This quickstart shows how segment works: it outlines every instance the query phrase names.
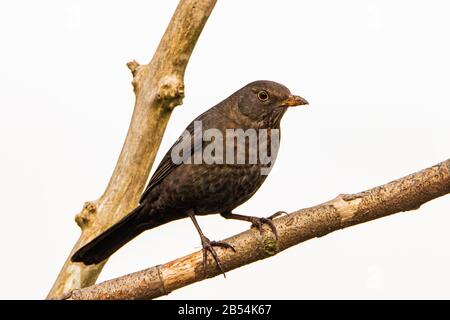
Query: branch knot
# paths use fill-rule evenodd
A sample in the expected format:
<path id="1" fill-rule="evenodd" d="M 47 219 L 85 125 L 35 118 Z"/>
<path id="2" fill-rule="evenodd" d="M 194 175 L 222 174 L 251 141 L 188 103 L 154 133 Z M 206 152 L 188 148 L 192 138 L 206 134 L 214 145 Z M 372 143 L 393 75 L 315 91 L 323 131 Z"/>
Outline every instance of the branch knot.
<path id="1" fill-rule="evenodd" d="M 177 106 L 182 104 L 184 96 L 184 84 L 182 80 L 177 76 L 173 75 L 163 77 L 160 81 L 159 86 L 159 90 L 157 96 L 157 100 L 161 101 L 164 108 L 171 110 Z"/>
<path id="2" fill-rule="evenodd" d="M 97 205 L 93 202 L 88 201 L 87 203 L 86 201 L 81 212 L 75 216 L 75 220 L 79 227 L 83 230 L 89 225 L 91 224 L 97 211 Z"/>

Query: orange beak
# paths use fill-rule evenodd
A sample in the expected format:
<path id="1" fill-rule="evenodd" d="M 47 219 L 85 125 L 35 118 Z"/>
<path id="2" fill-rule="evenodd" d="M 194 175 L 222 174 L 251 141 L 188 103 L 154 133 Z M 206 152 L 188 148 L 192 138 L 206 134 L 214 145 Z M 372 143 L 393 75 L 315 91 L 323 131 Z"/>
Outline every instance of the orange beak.
<path id="1" fill-rule="evenodd" d="M 299 96 L 293 95 L 290 96 L 282 102 L 281 106 L 288 107 L 303 105 L 307 105 L 309 104 L 307 100 Z"/>

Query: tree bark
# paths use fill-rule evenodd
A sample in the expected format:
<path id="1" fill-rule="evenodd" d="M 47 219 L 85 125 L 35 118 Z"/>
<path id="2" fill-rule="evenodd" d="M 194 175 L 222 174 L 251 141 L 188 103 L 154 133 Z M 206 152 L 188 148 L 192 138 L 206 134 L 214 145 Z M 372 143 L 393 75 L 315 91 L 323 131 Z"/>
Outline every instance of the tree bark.
<path id="1" fill-rule="evenodd" d="M 102 196 L 98 200 L 86 202 L 82 210 L 75 219 L 82 231 L 80 238 L 74 246 L 47 298 L 52 299 L 58 298 L 74 290 L 94 284 L 100 273 L 106 261 L 100 264 L 92 266 L 86 266 L 80 263 L 71 263 L 70 258 L 74 252 L 121 218 L 136 206 L 140 195 L 144 187 L 168 121 L 174 107 L 181 104 L 184 96 L 184 74 L 189 59 L 198 38 L 217 0 L 181 0 L 150 63 L 145 65 L 140 65 L 135 61 L 129 62 L 128 66 L 133 74 L 133 85 L 136 98 L 134 110 L 127 136 L 114 171 L 107 187 Z"/>
<path id="2" fill-rule="evenodd" d="M 224 240 L 236 248 L 236 253 L 225 249 L 217 248 L 217 252 L 225 271 L 229 271 L 264 258 L 270 257 L 283 250 L 310 239 L 323 236 L 331 232 L 399 212 L 418 209 L 425 202 L 450 193 L 450 159 L 434 166 L 375 188 L 355 194 L 341 194 L 332 200 L 314 207 L 300 210 L 274 220 L 279 236 L 278 242 L 266 226 L 263 235 L 252 229 Z M 207 271 L 203 269 L 202 256 L 201 250 L 173 261 L 82 289 L 73 291 L 68 299 L 150 299 L 169 294 L 172 291 L 196 282 L 222 274 L 209 255 Z"/>

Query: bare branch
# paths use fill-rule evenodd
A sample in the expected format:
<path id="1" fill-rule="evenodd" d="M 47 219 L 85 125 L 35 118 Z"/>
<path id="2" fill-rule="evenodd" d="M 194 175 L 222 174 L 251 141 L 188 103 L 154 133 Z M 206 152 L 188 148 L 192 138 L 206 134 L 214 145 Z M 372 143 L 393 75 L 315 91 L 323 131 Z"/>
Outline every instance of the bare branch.
<path id="1" fill-rule="evenodd" d="M 184 96 L 184 72 L 196 42 L 217 0 L 181 0 L 159 45 L 150 63 L 145 65 L 140 65 L 135 61 L 129 62 L 128 66 L 133 74 L 133 85 L 136 97 L 133 115 L 126 139 L 114 171 L 105 192 L 98 200 L 87 202 L 80 213 L 76 217 L 76 221 L 82 230 L 82 234 L 72 250 L 47 298 L 52 299 L 60 297 L 75 289 L 81 288 L 94 284 L 105 263 L 93 266 L 85 266 L 79 263 L 70 263 L 70 257 L 75 251 L 129 212 L 137 204 L 138 198 L 144 187 L 168 121 L 174 107 L 181 104 Z"/>
<path id="2" fill-rule="evenodd" d="M 279 234 L 279 241 L 275 240 L 272 233 L 266 228 L 262 236 L 257 230 L 249 230 L 225 240 L 236 248 L 236 253 L 218 248 L 217 251 L 222 263 L 224 270 L 228 271 L 274 255 L 283 250 L 310 239 L 323 236 L 331 232 L 399 212 L 418 209 L 423 203 L 450 193 L 450 159 L 434 166 L 378 187 L 356 194 L 342 194 L 330 201 L 317 206 L 297 211 L 283 217 L 274 220 Z M 208 270 L 203 270 L 201 250 L 173 261 L 79 290 L 72 291 L 70 299 L 152 299 L 169 293 L 174 290 L 202 280 L 221 274 L 211 258 L 208 262 Z"/>

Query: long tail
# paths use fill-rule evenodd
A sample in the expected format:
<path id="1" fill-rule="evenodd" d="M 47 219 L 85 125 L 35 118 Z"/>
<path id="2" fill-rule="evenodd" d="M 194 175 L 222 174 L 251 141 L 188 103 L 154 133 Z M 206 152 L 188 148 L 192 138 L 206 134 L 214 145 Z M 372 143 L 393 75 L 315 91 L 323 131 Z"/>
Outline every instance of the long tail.
<path id="1" fill-rule="evenodd" d="M 82 262 L 86 265 L 96 264 L 106 259 L 128 242 L 149 228 L 144 226 L 142 219 L 143 215 L 141 214 L 143 207 L 140 205 L 121 220 L 115 224 L 77 251 L 71 258 L 71 262 Z"/>

